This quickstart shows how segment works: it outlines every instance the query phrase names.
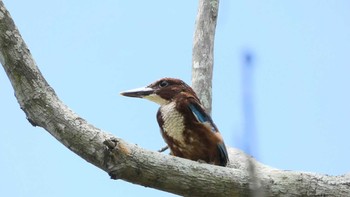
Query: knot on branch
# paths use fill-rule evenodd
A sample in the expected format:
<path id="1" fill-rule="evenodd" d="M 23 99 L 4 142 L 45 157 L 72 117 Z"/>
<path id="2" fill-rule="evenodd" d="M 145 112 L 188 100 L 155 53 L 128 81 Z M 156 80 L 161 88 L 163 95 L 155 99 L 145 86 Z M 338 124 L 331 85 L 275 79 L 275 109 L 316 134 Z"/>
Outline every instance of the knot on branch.
<path id="1" fill-rule="evenodd" d="M 218 14 L 219 1 L 217 0 L 211 0 L 210 3 L 211 8 L 210 10 L 212 14 L 213 17 L 216 18 Z"/>
<path id="2" fill-rule="evenodd" d="M 104 161 L 104 165 L 106 168 L 111 179 L 115 179 L 113 180 L 119 179 L 118 173 L 121 169 L 127 158 L 131 154 L 131 150 L 121 141 L 123 140 L 114 137 L 110 137 L 103 142 L 104 145 L 106 145 L 105 156 Z"/>
<path id="3" fill-rule="evenodd" d="M 107 146 L 108 149 L 113 150 L 115 148 L 116 148 L 117 145 L 119 140 L 117 138 L 113 137 L 112 137 L 108 139 L 107 139 L 102 143 Z"/>

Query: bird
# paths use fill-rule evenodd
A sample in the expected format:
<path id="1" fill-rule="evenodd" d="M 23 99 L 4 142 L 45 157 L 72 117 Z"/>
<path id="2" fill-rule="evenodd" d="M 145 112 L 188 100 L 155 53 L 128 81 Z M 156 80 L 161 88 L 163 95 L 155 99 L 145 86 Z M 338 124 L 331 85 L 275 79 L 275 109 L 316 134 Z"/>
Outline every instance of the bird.
<path id="1" fill-rule="evenodd" d="M 180 79 L 172 78 L 162 78 L 145 87 L 128 90 L 120 93 L 122 96 L 141 98 L 152 101 L 160 105 L 156 117 L 163 138 L 170 149 L 170 154 L 178 157 L 220 166 L 226 166 L 229 160 L 227 150 L 222 137 L 217 127 L 214 123 L 211 117 L 206 111 L 193 89 Z"/>

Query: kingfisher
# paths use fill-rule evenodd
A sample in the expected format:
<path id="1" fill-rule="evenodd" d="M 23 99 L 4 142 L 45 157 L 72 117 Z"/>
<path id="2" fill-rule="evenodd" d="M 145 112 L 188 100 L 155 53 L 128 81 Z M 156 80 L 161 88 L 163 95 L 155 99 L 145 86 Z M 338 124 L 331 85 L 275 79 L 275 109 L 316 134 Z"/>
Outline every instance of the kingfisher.
<path id="1" fill-rule="evenodd" d="M 163 139 L 167 144 L 170 149 L 170 154 L 176 156 L 196 161 L 222 166 L 226 166 L 229 160 L 226 148 L 223 139 L 211 117 L 206 111 L 202 105 L 198 97 L 192 88 L 180 79 L 170 78 L 163 78 L 145 87 L 121 92 L 121 95 L 129 97 L 143 98 L 154 102 L 160 105 L 160 107 L 157 113 L 157 119 Z"/>

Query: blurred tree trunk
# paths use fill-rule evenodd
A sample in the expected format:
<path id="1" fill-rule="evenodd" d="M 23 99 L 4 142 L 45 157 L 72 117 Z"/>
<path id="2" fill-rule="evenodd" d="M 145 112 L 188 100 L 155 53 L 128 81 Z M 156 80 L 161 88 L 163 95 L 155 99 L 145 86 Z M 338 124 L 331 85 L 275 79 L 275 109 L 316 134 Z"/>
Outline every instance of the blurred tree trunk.
<path id="1" fill-rule="evenodd" d="M 229 156 L 231 161 L 227 167 L 223 167 L 200 163 L 189 160 L 149 151 L 128 143 L 123 140 L 101 130 L 88 123 L 72 111 L 63 103 L 59 99 L 40 72 L 27 47 L 2 1 L 0 1 L 0 61 L 15 91 L 15 95 L 21 108 L 32 125 L 42 127 L 68 148 L 82 158 L 106 172 L 114 179 L 121 179 L 133 183 L 185 196 L 247 196 L 257 189 L 262 190 L 268 196 L 350 196 L 350 175 L 336 176 L 331 176 L 309 173 L 278 170 L 264 165 L 256 161 L 237 149 L 229 148 Z M 200 1 L 200 11 L 213 13 L 217 14 L 218 1 Z M 248 160 L 256 166 L 256 181 L 250 180 L 247 166 Z M 209 74 L 211 79 L 212 72 L 212 68 L 200 72 L 199 77 Z M 197 21 L 197 28 L 205 28 L 199 25 Z M 200 96 L 202 90 L 198 88 Z M 211 60 L 212 58 L 212 45 L 211 50 Z"/>

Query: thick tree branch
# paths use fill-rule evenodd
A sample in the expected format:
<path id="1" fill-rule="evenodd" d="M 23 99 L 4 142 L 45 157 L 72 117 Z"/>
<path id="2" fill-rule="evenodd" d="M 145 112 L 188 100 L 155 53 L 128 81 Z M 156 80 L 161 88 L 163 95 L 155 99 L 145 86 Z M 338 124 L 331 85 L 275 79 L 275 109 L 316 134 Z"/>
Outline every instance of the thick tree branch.
<path id="1" fill-rule="evenodd" d="M 308 173 L 286 171 L 274 169 L 261 164 L 250 158 L 241 151 L 230 148 L 229 153 L 231 162 L 227 168 L 205 164 L 146 150 L 115 137 L 108 133 L 104 132 L 90 124 L 73 112 L 59 100 L 53 89 L 49 86 L 37 67 L 28 49 L 4 5 L 0 0 L 0 61 L 12 84 L 17 99 L 21 108 L 25 113 L 31 125 L 42 127 L 68 148 L 87 161 L 108 173 L 113 179 L 119 179 L 185 196 L 244 196 L 256 189 L 263 189 L 268 196 L 289 195 L 303 195 L 308 196 L 319 195 L 342 196 L 350 195 L 350 175 L 338 176 L 331 176 Z M 247 159 L 255 163 L 259 183 L 250 182 L 247 167 Z"/>
<path id="2" fill-rule="evenodd" d="M 211 113 L 212 95 L 212 79 L 214 48 L 214 42 L 217 19 L 218 14 L 219 0 L 199 0 L 199 4 L 195 27 L 194 40 L 193 46 L 192 61 L 192 87 L 199 97 L 202 103 L 206 109 L 208 113 Z"/>

